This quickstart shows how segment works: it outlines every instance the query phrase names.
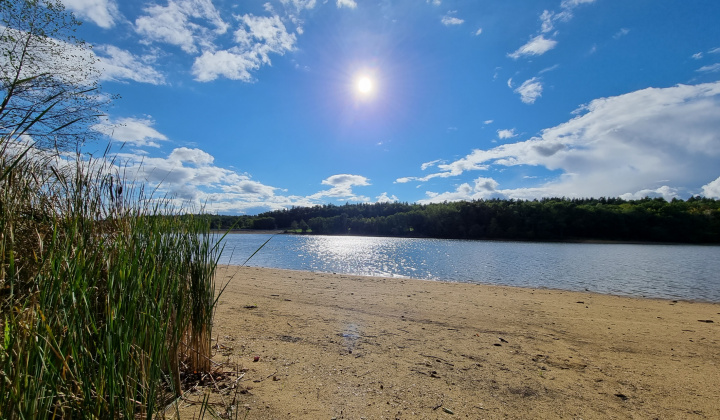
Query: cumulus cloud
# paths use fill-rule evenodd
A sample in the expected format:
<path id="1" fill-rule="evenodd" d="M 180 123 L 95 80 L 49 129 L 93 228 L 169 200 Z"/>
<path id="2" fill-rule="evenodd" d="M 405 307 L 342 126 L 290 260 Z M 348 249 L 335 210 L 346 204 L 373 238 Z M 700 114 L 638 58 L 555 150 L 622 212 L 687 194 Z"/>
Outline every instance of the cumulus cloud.
<path id="1" fill-rule="evenodd" d="M 499 140 L 500 139 L 507 139 L 512 138 L 517 136 L 516 132 L 515 134 L 515 129 L 503 129 L 501 130 L 497 130 Z"/>
<path id="2" fill-rule="evenodd" d="M 183 207 L 193 209 L 204 207 L 206 211 L 221 213 L 243 213 L 249 210 L 275 210 L 297 206 L 309 206 L 317 203 L 305 197 L 291 195 L 287 196 L 275 194 L 279 189 L 252 179 L 249 175 L 216 166 L 214 162 L 214 157 L 201 149 L 181 147 L 174 149 L 167 157 L 149 157 L 141 154 L 121 153 L 117 155 L 115 170 L 124 173 L 129 182 L 146 183 L 155 190 L 155 196 L 167 196 Z"/>
<path id="3" fill-rule="evenodd" d="M 503 145 L 487 150 L 477 149 L 460 159 L 450 163 L 437 165 L 439 172 L 423 177 L 402 177 L 403 182 L 424 181 L 438 177 L 458 176 L 468 171 L 495 168 L 507 168 L 524 165 L 543 167 L 561 173 L 544 184 L 530 188 L 495 189 L 495 193 L 512 198 L 536 198 L 546 196 L 587 197 L 657 194 L 669 198 L 676 194 L 697 192 L 707 181 L 707 174 L 715 172 L 720 165 L 720 89 L 720 82 L 695 85 L 680 85 L 668 88 L 649 88 L 618 96 L 597 99 L 578 109 L 576 117 L 563 124 L 543 130 L 541 135 L 522 141 Z M 712 193 L 717 183 L 713 181 L 701 188 Z"/>
<path id="4" fill-rule="evenodd" d="M 448 14 L 442 17 L 441 21 L 443 25 L 447 26 L 460 25 L 464 23 L 464 20 L 451 15 L 455 11 L 453 11 Z"/>
<path id="5" fill-rule="evenodd" d="M 103 28 L 108 29 L 114 26 L 116 20 L 120 14 L 115 0 L 62 0 L 65 6 L 81 19 L 85 19 L 90 21 Z"/>
<path id="6" fill-rule="evenodd" d="M 337 0 L 336 4 L 338 8 L 345 7 L 353 9 L 357 7 L 357 3 L 353 0 Z"/>
<path id="7" fill-rule="evenodd" d="M 496 194 L 496 189 L 499 184 L 493 178 L 488 178 L 480 177 L 475 180 L 471 186 L 469 183 L 464 183 L 458 186 L 455 191 L 445 192 L 442 193 L 428 192 L 426 194 L 428 198 L 424 199 L 418 200 L 418 204 L 424 204 L 457 201 L 464 201 L 486 199 Z"/>
<path id="8" fill-rule="evenodd" d="M 222 19 L 210 0 L 168 0 L 166 7 L 158 4 L 149 6 L 144 9 L 145 14 L 135 20 L 135 29 L 138 34 L 145 37 L 145 42 L 161 42 L 177 46 L 187 53 L 198 53 L 198 46 L 206 48 L 213 48 L 212 41 L 214 36 L 224 34 L 229 26 Z M 213 26 L 215 30 L 210 30 L 209 26 Z"/>
<path id="9" fill-rule="evenodd" d="M 147 83 L 157 85 L 165 84 L 165 79 L 164 75 L 156 70 L 151 66 L 145 63 L 128 51 L 111 45 L 99 45 L 93 49 L 98 59 L 97 65 L 101 72 L 100 77 L 101 80 L 115 81 L 124 81 L 129 80 L 141 83 Z"/>
<path id="10" fill-rule="evenodd" d="M 381 195 L 376 197 L 376 202 L 379 203 L 383 203 L 398 202 L 399 200 L 395 195 L 389 196 L 388 196 L 387 192 L 383 192 Z"/>
<path id="11" fill-rule="evenodd" d="M 477 36 L 481 35 L 483 30 L 481 29 L 483 28 L 478 28 L 474 33 L 475 36 Z"/>
<path id="12" fill-rule="evenodd" d="M 161 147 L 157 141 L 168 141 L 167 137 L 152 127 L 155 123 L 151 118 L 120 118 L 114 121 L 107 117 L 103 117 L 99 123 L 90 128 L 105 135 L 116 141 L 140 147 L 146 146 L 153 147 Z"/>
<path id="13" fill-rule="evenodd" d="M 720 199 L 720 176 L 718 178 L 711 182 L 703 186 L 702 187 L 702 195 L 708 198 Z"/>
<path id="14" fill-rule="evenodd" d="M 667 186 L 663 186 L 656 189 L 645 189 L 638 191 L 634 193 L 629 193 L 621 194 L 619 197 L 626 200 L 636 200 L 641 199 L 647 197 L 653 198 L 657 198 L 661 197 L 668 201 L 678 197 L 678 189 Z"/>
<path id="15" fill-rule="evenodd" d="M 326 197 L 336 198 L 340 201 L 354 201 L 367 202 L 371 200 L 368 197 L 357 195 L 352 191 L 353 187 L 360 186 L 366 186 L 370 185 L 369 181 L 365 176 L 346 174 L 340 174 L 336 175 L 333 175 L 322 181 L 322 185 L 327 185 L 331 187 L 330 189 L 318 192 L 307 197 L 312 200 L 320 199 Z"/>
<path id="16" fill-rule="evenodd" d="M 512 53 L 507 55 L 513 59 L 517 59 L 524 56 L 534 56 L 541 55 L 552 49 L 557 45 L 557 41 L 551 39 L 547 39 L 542 35 L 538 35 Z"/>
<path id="17" fill-rule="evenodd" d="M 248 14 L 237 17 L 242 26 L 233 34 L 237 45 L 226 50 L 214 51 L 206 51 L 195 60 L 192 70 L 196 80 L 205 82 L 214 80 L 221 76 L 234 80 L 251 81 L 252 77 L 250 71 L 259 69 L 263 65 L 271 65 L 270 54 L 282 55 L 286 52 L 293 51 L 296 40 L 295 34 L 289 33 L 279 16 L 262 17 Z"/>
<path id="18" fill-rule="evenodd" d="M 535 77 L 534 78 L 527 80 L 513 92 L 520 94 L 522 103 L 533 104 L 541 95 L 543 90 L 543 86 L 539 78 Z"/>

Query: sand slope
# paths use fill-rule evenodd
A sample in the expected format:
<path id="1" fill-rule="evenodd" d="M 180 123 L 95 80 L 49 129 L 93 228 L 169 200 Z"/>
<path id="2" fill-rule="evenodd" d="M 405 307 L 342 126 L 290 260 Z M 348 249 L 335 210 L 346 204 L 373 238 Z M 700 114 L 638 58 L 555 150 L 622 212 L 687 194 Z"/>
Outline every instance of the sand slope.
<path id="1" fill-rule="evenodd" d="M 625 298 L 585 293 L 324 274 L 271 269 L 224 267 L 217 273 L 220 281 L 234 277 L 220 302 L 213 334 L 226 349 L 215 359 L 237 361 L 247 372 L 238 383 L 248 391 L 239 396 L 240 408 L 249 407 L 248 419 L 379 419 L 384 418 L 561 419 L 653 419 L 720 418 L 720 305 L 713 304 Z M 192 415 L 190 407 L 182 415 Z"/>

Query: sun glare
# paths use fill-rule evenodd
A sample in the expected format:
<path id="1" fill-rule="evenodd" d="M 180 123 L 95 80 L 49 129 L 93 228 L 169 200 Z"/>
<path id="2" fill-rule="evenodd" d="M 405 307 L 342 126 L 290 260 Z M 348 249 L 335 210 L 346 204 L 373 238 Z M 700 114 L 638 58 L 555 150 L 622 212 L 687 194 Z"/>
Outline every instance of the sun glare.
<path id="1" fill-rule="evenodd" d="M 371 92 L 373 87 L 372 81 L 367 77 L 360 77 L 362 78 L 358 79 L 357 86 L 358 91 L 362 94 L 367 94 Z"/>

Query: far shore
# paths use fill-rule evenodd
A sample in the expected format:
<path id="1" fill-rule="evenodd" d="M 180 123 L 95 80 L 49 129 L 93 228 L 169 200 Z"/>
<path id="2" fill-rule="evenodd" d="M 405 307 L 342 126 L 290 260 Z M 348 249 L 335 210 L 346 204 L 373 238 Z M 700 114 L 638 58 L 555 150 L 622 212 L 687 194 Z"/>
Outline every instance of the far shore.
<path id="1" fill-rule="evenodd" d="M 265 419 L 422 419 L 451 418 L 494 419 L 654 419 L 720 419 L 720 304 L 609 296 L 601 294 L 390 278 L 365 277 L 250 267 L 224 266 L 218 269 L 217 282 L 230 283 L 219 301 L 213 334 L 217 361 L 237 362 L 242 370 L 238 400 L 240 418 Z M 182 418 L 195 418 L 194 406 L 185 406 Z"/>
<path id="2" fill-rule="evenodd" d="M 720 246 L 720 244 L 714 243 L 694 243 L 672 242 L 629 241 L 613 240 L 587 239 L 545 240 L 547 241 L 535 240 L 491 239 L 490 237 L 485 239 L 458 239 L 462 240 L 486 241 L 505 242 L 520 242 L 543 243 L 559 243 L 582 244 L 637 245 L 684 245 L 707 246 Z M 279 234 L 316 236 L 310 231 L 305 233 L 291 232 L 285 229 L 267 230 L 241 229 L 225 230 L 213 229 L 210 233 L 219 234 L 268 234 L 275 235 Z M 409 239 L 440 239 L 459 240 L 450 238 L 433 238 L 422 236 L 389 236 L 355 235 L 349 234 L 347 235 L 320 235 L 324 236 L 370 237 L 408 238 Z"/>

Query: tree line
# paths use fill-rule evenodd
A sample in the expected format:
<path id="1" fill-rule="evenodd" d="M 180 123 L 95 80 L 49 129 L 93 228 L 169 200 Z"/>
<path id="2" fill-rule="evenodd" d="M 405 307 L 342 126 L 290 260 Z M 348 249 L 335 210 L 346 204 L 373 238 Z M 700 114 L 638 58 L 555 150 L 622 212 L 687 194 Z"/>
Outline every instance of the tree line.
<path id="1" fill-rule="evenodd" d="M 330 235 L 354 235 L 464 239 L 489 239 L 545 241 L 595 240 L 693 243 L 720 243 L 720 201 L 697 196 L 685 200 L 675 199 L 668 201 L 662 198 L 647 198 L 636 200 L 613 198 L 584 199 L 548 198 L 540 200 L 503 200 L 499 199 L 428 204 L 389 203 L 330 205 L 320 205 L 312 207 L 300 207 L 263 213 L 255 216 L 209 216 L 212 229 L 284 229 L 290 231 Z"/>

